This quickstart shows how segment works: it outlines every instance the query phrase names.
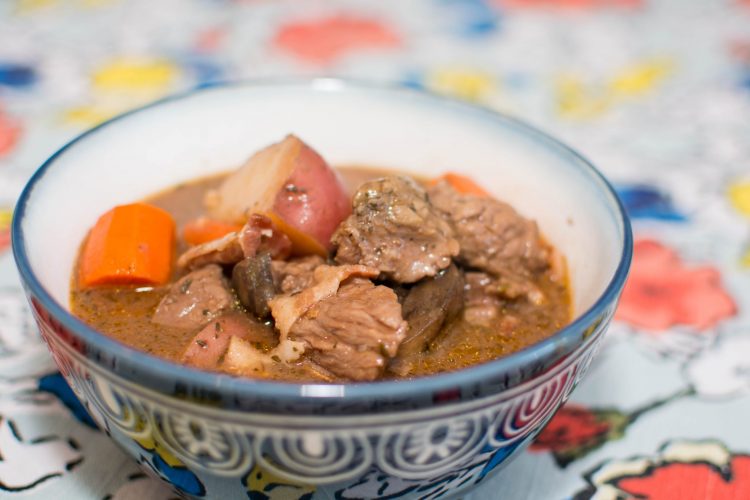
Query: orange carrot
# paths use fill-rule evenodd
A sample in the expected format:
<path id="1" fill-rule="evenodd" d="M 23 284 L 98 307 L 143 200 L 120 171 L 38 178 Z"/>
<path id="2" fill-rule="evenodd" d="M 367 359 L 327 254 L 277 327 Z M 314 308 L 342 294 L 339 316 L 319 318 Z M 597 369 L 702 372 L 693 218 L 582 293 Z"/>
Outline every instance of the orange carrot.
<path id="1" fill-rule="evenodd" d="M 170 277 L 175 225 L 171 215 L 162 209 L 145 203 L 135 203 L 115 207 L 100 217 L 90 232 L 83 249 L 80 261 L 79 278 L 82 286 L 91 286 L 109 284 L 144 284 L 153 285 L 166 283 Z"/>
<path id="2" fill-rule="evenodd" d="M 450 184 L 455 190 L 462 194 L 468 194 L 483 197 L 489 197 L 490 195 L 486 190 L 481 187 L 474 181 L 468 177 L 456 173 L 448 172 L 437 178 L 432 181 L 431 185 L 436 184 L 442 180 L 444 180 Z"/>
<path id="3" fill-rule="evenodd" d="M 274 226 L 286 235 L 292 243 L 292 253 L 299 256 L 316 254 L 325 258 L 328 254 L 327 250 L 315 239 L 289 224 L 273 212 L 264 213 L 273 222 Z"/>
<path id="4" fill-rule="evenodd" d="M 183 238 L 188 244 L 193 245 L 201 244 L 221 238 L 231 232 L 239 231 L 242 226 L 204 217 L 199 218 L 189 222 L 183 227 Z"/>

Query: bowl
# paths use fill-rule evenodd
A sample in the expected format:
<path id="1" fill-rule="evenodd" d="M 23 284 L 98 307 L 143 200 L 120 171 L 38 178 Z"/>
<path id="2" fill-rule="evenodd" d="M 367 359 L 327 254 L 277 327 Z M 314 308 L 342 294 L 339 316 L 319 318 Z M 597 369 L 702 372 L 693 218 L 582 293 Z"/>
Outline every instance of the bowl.
<path id="1" fill-rule="evenodd" d="M 519 121 L 488 110 L 413 90 L 330 79 L 303 81 L 250 82 L 201 88 L 122 115 L 86 132 L 62 148 L 36 171 L 19 199 L 12 229 L 13 253 L 38 326 L 62 374 L 98 425 L 145 469 L 187 497 L 361 498 L 403 495 L 430 499 L 476 485 L 509 461 L 534 438 L 583 377 L 611 319 L 629 267 L 632 239 L 628 219 L 612 188 L 589 162 L 561 143 Z M 332 164 L 364 164 L 434 175 L 448 169 L 473 176 L 487 189 L 538 222 L 544 235 L 567 256 L 576 319 L 551 337 L 515 354 L 464 370 L 412 380 L 332 385 L 264 382 L 195 370 L 134 350 L 90 328 L 69 312 L 70 277 L 79 245 L 98 215 L 115 205 L 136 200 L 183 181 L 237 167 L 249 154 L 292 131 L 313 146 Z"/>

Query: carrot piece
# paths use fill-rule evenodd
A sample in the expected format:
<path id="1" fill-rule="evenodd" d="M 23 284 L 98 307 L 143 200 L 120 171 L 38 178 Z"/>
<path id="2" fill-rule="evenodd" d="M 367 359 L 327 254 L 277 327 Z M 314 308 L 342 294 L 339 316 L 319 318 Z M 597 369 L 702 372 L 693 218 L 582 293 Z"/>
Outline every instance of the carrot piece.
<path id="1" fill-rule="evenodd" d="M 325 258 L 329 255 L 327 251 L 317 240 L 289 224 L 276 214 L 272 212 L 264 213 L 273 222 L 274 226 L 286 235 L 292 243 L 292 255 L 301 256 L 316 254 Z"/>
<path id="2" fill-rule="evenodd" d="M 144 284 L 153 285 L 166 283 L 170 276 L 174 239 L 175 223 L 170 214 L 162 209 L 145 203 L 136 203 L 115 207 L 101 216 L 91 230 L 85 244 L 80 258 L 79 277 L 82 287 L 109 284 Z"/>
<path id="3" fill-rule="evenodd" d="M 490 195 L 487 191 L 478 185 L 475 181 L 468 177 L 457 173 L 447 172 L 440 177 L 433 180 L 430 184 L 432 185 L 436 184 L 442 180 L 444 180 L 450 184 L 455 190 L 462 194 L 468 194 L 483 197 L 489 197 Z"/>
<path id="4" fill-rule="evenodd" d="M 241 225 L 233 224 L 205 217 L 199 217 L 199 218 L 189 222 L 183 227 L 183 238 L 189 245 L 196 245 L 206 243 L 220 238 L 232 232 L 239 231 L 242 227 Z"/>

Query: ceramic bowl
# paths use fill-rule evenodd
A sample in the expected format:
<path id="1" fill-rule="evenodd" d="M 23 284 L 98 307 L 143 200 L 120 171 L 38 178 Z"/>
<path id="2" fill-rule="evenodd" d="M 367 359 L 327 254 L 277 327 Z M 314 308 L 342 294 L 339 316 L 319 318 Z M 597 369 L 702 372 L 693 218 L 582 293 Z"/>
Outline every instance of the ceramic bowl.
<path id="1" fill-rule="evenodd" d="M 563 144 L 520 122 L 488 110 L 412 90 L 325 79 L 300 82 L 266 82 L 218 86 L 192 91 L 126 114 L 86 132 L 56 153 L 34 174 L 18 202 L 12 231 L 14 254 L 35 318 L 61 372 L 99 426 L 145 469 L 168 482 L 183 496 L 219 498 L 361 498 L 406 495 L 428 499 L 479 483 L 527 445 L 569 395 L 585 373 L 615 309 L 630 263 L 632 241 L 628 219 L 611 187 L 589 162 Z M 507 357 L 461 371 L 407 381 L 330 385 L 263 382 L 198 371 L 131 349 L 91 329 L 69 312 L 69 286 L 78 246 L 99 215 L 115 205 L 137 200 L 180 182 L 237 167 L 251 153 L 292 131 L 317 149 L 330 163 L 374 165 L 429 176 L 449 169 L 470 175 L 493 193 L 538 222 L 545 236 L 567 256 L 576 319 L 548 339 Z"/>

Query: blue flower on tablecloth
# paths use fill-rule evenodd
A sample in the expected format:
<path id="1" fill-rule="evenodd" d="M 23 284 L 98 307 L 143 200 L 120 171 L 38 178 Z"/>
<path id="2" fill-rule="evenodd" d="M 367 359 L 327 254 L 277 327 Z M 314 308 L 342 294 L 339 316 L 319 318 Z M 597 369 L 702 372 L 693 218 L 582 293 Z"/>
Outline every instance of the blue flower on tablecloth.
<path id="1" fill-rule="evenodd" d="M 17 88 L 30 86 L 36 82 L 37 78 L 36 72 L 33 67 L 21 63 L 5 62 L 0 62 L 0 85 Z"/>
<path id="2" fill-rule="evenodd" d="M 680 222 L 684 221 L 688 218 L 683 214 L 674 206 L 670 196 L 663 192 L 652 186 L 636 184 L 637 185 L 620 185 L 616 186 L 617 193 L 624 205 L 628 214 L 632 218 L 641 218 Z"/>
<path id="3" fill-rule="evenodd" d="M 422 73 L 417 71 L 407 71 L 399 81 L 398 83 L 403 86 L 409 88 L 419 90 L 425 90 L 424 78 Z"/>
<path id="4" fill-rule="evenodd" d="M 486 0 L 438 0 L 438 3 L 451 7 L 455 10 L 454 15 L 449 17 L 455 19 L 456 24 L 453 29 L 460 35 L 467 38 L 480 38 L 497 31 L 500 25 L 500 13 Z"/>
<path id="5" fill-rule="evenodd" d="M 224 77 L 224 70 L 221 65 L 217 63 L 210 58 L 201 56 L 186 56 L 177 60 L 186 72 L 192 75 L 197 85 L 205 85 L 219 81 Z"/>
<path id="6" fill-rule="evenodd" d="M 38 390 L 52 394 L 58 398 L 71 412 L 80 422 L 94 429 L 98 429 L 92 418 L 78 399 L 63 377 L 58 371 L 41 377 L 38 382 Z"/>

